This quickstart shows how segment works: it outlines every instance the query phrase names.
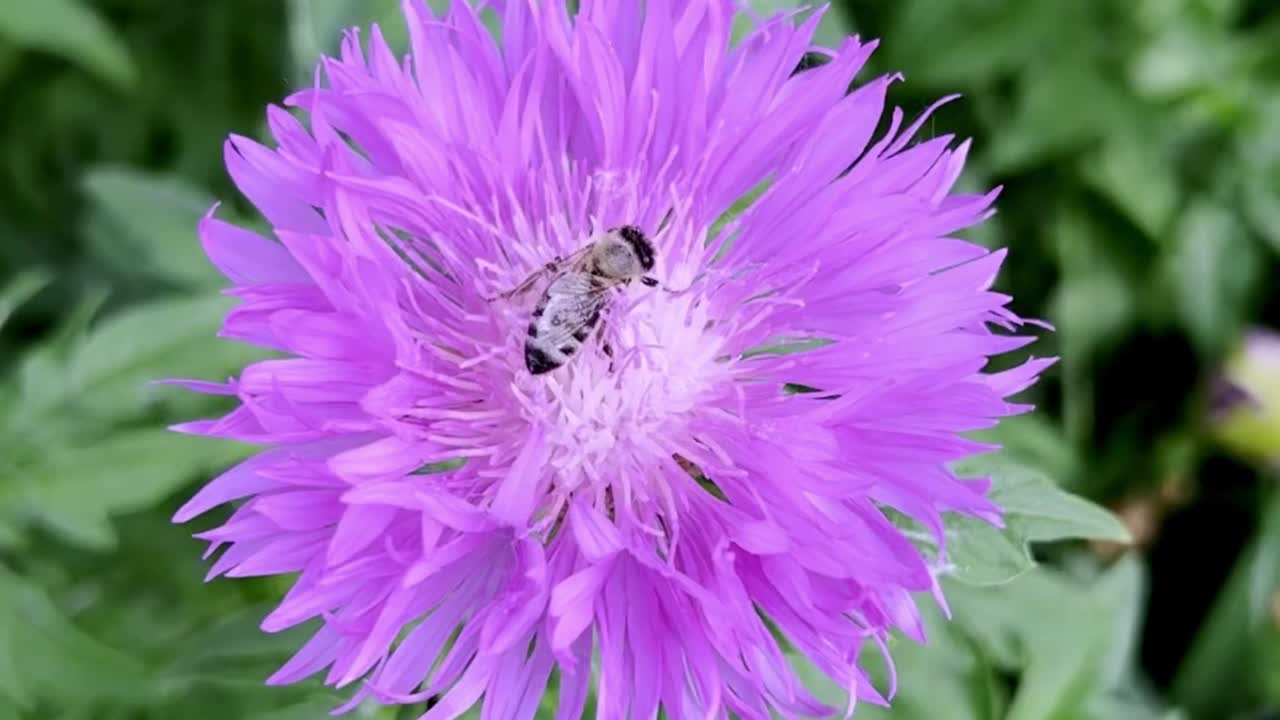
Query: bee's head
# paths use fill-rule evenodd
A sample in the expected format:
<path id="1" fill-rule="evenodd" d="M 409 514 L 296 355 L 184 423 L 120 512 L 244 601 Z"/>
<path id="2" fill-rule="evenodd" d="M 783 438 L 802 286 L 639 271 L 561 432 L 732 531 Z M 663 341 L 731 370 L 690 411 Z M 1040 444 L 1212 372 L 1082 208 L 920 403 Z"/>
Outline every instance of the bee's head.
<path id="1" fill-rule="evenodd" d="M 596 272 L 608 277 L 623 280 L 637 277 L 650 270 L 654 264 L 654 249 L 641 230 L 633 226 L 626 226 L 609 230 L 594 247 L 592 262 Z"/>
<path id="2" fill-rule="evenodd" d="M 641 230 L 634 226 L 624 226 L 614 230 L 630 247 L 645 272 L 652 270 L 654 263 L 654 249 L 652 244 Z"/>

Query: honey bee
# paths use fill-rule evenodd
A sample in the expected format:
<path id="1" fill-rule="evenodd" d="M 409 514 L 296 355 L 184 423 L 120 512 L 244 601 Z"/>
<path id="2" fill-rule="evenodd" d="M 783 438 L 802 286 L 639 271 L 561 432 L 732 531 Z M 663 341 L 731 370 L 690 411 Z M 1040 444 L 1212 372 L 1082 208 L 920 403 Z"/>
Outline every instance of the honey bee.
<path id="1" fill-rule="evenodd" d="M 556 258 L 531 275 L 517 287 L 499 296 L 506 299 L 526 292 L 548 275 L 552 276 L 531 314 L 524 350 L 526 368 L 534 375 L 544 374 L 563 366 L 577 353 L 593 331 L 603 335 L 602 313 L 606 310 L 614 290 L 638 278 L 645 286 L 656 287 L 660 282 L 644 274 L 654 267 L 654 247 L 642 230 L 632 225 L 607 230 L 568 258 Z M 605 344 L 603 350 L 611 356 L 612 350 Z"/>

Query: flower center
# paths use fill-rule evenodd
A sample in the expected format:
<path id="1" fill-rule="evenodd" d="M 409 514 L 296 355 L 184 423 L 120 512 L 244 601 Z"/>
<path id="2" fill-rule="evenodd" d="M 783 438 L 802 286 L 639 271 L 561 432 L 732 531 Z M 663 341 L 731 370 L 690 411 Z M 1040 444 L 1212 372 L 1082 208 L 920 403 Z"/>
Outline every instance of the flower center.
<path id="1" fill-rule="evenodd" d="M 557 372 L 531 378 L 524 386 L 542 384 L 549 412 L 542 420 L 546 439 L 551 449 L 549 462 L 555 469 L 557 490 L 570 493 L 587 485 L 600 491 L 620 476 L 639 478 L 647 476 L 660 458 L 671 456 L 668 440 L 683 435 L 701 396 L 725 374 L 723 364 L 717 361 L 723 341 L 716 333 L 705 308 L 695 297 L 639 287 L 629 287 L 619 290 L 607 310 L 603 337 L 589 339 L 575 359 Z M 647 497 L 651 489 L 638 486 L 630 488 L 632 496 Z"/>
<path id="2" fill-rule="evenodd" d="M 555 507 L 572 496 L 587 493 L 602 508 L 615 502 L 644 503 L 666 495 L 658 468 L 684 443 L 701 399 L 728 376 L 728 365 L 717 358 L 724 354 L 724 342 L 699 286 L 690 287 L 696 260 L 677 256 L 663 257 L 659 248 L 658 265 L 653 274 L 664 286 L 650 288 L 637 281 L 606 289 L 599 319 L 564 363 L 552 370 L 534 375 L 526 365 L 526 348 L 540 341 L 527 329 L 530 323 L 550 323 L 547 309 L 538 317 L 539 299 L 561 270 L 547 273 L 525 297 L 501 304 L 500 321 L 510 328 L 504 353 L 516 368 L 512 388 L 526 417 L 547 444 L 546 464 L 551 470 L 550 504 Z M 525 259 L 529 266 L 540 267 L 538 260 Z M 524 279 L 513 277 L 511 288 Z"/>

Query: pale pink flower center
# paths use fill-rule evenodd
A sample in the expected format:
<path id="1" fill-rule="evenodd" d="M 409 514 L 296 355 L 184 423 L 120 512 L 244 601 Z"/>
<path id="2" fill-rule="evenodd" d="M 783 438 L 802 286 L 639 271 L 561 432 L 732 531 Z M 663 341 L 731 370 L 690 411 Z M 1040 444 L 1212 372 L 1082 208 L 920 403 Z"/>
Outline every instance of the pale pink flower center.
<path id="1" fill-rule="evenodd" d="M 517 366 L 511 390 L 520 398 L 521 411 L 528 421 L 541 429 L 549 449 L 548 460 L 554 479 L 552 504 L 566 500 L 571 493 L 585 492 L 602 500 L 607 489 L 643 503 L 667 496 L 666 488 L 653 486 L 663 475 L 654 469 L 671 459 L 670 447 L 686 443 L 692 416 L 709 390 L 729 380 L 729 363 L 725 362 L 724 340 L 699 286 L 690 287 L 696 269 L 687 260 L 675 267 L 660 257 L 653 273 L 672 292 L 635 283 L 614 290 L 604 315 L 604 337 L 594 331 L 567 364 L 545 375 L 531 376 L 524 367 L 525 328 L 539 292 L 498 312 L 511 329 L 504 354 Z M 612 360 L 603 350 L 604 341 L 612 347 Z"/>

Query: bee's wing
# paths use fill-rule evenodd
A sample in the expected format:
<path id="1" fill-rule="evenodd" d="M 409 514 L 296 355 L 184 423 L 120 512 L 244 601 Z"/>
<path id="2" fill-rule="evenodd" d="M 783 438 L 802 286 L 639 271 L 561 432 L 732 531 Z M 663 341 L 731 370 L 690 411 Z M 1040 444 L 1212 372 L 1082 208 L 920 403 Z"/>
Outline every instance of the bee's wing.
<path id="1" fill-rule="evenodd" d="M 571 355 L 599 321 L 601 311 L 607 299 L 609 287 L 587 273 L 569 272 L 560 276 L 548 287 L 537 323 L 538 344 L 545 348 L 558 350 L 571 346 L 574 350 L 562 354 Z"/>
<path id="2" fill-rule="evenodd" d="M 590 253 L 592 246 L 589 244 L 570 255 L 568 258 L 557 257 L 531 273 L 518 286 L 487 299 L 491 301 L 497 299 L 507 300 L 528 292 L 545 279 L 567 269 L 576 267 L 582 263 Z"/>
<path id="3" fill-rule="evenodd" d="M 562 261 L 561 267 L 566 268 L 570 268 L 575 267 L 583 262 L 592 251 L 594 243 L 589 243 L 573 253 Z"/>

